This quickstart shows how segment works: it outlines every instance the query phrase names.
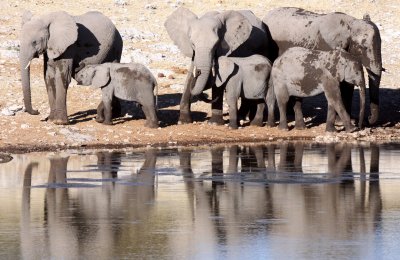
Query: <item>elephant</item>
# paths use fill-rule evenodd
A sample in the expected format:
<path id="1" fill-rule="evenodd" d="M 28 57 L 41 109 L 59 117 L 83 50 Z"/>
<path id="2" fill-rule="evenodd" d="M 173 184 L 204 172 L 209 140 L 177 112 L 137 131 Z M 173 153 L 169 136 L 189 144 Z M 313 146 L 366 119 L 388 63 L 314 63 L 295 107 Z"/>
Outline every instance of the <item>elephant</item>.
<path id="1" fill-rule="evenodd" d="M 362 128 L 365 109 L 365 82 L 363 68 L 361 62 L 354 56 L 340 49 L 328 51 L 311 50 L 301 47 L 292 47 L 276 59 L 272 67 L 267 95 L 268 115 L 268 125 L 274 126 L 274 108 L 276 99 L 279 108 L 280 116 L 279 129 L 287 130 L 286 106 L 290 96 L 298 97 L 299 99 L 294 108 L 295 114 L 295 128 L 304 130 L 305 126 L 301 109 L 301 99 L 305 97 L 314 96 L 324 92 L 328 102 L 328 109 L 326 125 L 326 131 L 330 132 L 335 131 L 335 111 L 338 113 L 344 124 L 346 131 L 351 132 L 357 128 L 351 124 L 350 117 L 346 111 L 343 104 L 339 88 L 340 82 L 344 81 L 352 86 L 357 85 L 360 89 L 360 106 L 358 127 Z"/>
<path id="2" fill-rule="evenodd" d="M 258 100 L 257 107 L 257 112 L 254 118 L 251 122 L 252 125 L 262 126 L 265 104 L 265 97 L 267 93 L 268 82 L 272 66 L 271 62 L 265 57 L 261 55 L 252 55 L 252 56 L 241 58 L 221 56 L 217 60 L 215 83 L 216 87 L 225 87 L 226 93 L 226 98 L 229 106 L 230 128 L 234 129 L 238 129 L 238 119 L 237 115 L 238 111 L 237 106 L 237 102 L 240 96 L 243 99 Z"/>
<path id="3" fill-rule="evenodd" d="M 152 128 L 158 128 L 158 121 L 156 113 L 155 104 L 154 89 L 158 82 L 147 67 L 138 63 L 105 63 L 97 65 L 88 65 L 77 73 L 75 78 L 79 84 L 88 86 L 91 85 L 102 90 L 102 102 L 104 105 L 104 117 L 103 114 L 102 108 L 98 109 L 97 121 L 104 124 L 112 125 L 112 100 L 114 96 L 119 99 L 138 102 L 141 106 L 146 117 L 146 121 L 145 126 Z"/>
<path id="4" fill-rule="evenodd" d="M 20 38 L 20 52 L 19 57 L 21 69 L 21 76 L 25 109 L 26 112 L 33 115 L 40 113 L 32 108 L 30 82 L 30 63 L 32 59 L 37 58 L 42 54 L 44 58 L 44 78 L 48 96 L 50 108 L 50 113 L 47 119 L 56 124 L 68 124 L 68 120 L 66 102 L 67 90 L 70 83 L 71 79 L 75 77 L 75 73 L 79 71 L 87 65 L 108 62 L 118 62 L 121 58 L 123 42 L 120 34 L 111 20 L 100 12 L 91 11 L 79 16 L 73 16 L 63 11 L 47 13 L 39 17 L 33 17 L 30 12 L 24 13 Z"/>
<path id="5" fill-rule="evenodd" d="M 307 11 L 299 8 L 285 7 L 274 9 L 268 12 L 263 19 L 274 42 L 275 43 L 270 45 L 274 47 L 274 56 L 276 57 L 289 48 L 296 46 L 325 51 L 340 48 L 352 54 L 358 58 L 366 69 L 368 73 L 369 83 L 370 109 L 371 114 L 368 119 L 370 125 L 376 124 L 379 116 L 379 89 L 382 72 L 384 70 L 382 66 L 381 45 L 381 39 L 379 30 L 375 23 L 373 23 L 367 14 L 360 20 L 346 14 L 337 12 L 325 14 L 319 14 Z M 351 113 L 351 103 L 353 92 L 353 88 L 341 85 L 342 96 L 345 102 L 346 110 Z"/>
<path id="6" fill-rule="evenodd" d="M 185 56 L 191 58 L 191 63 L 186 80 L 180 104 L 180 110 L 179 123 L 192 123 L 190 111 L 190 98 L 203 92 L 209 85 L 209 79 L 213 65 L 218 57 L 224 56 L 237 57 L 246 57 L 254 54 L 269 55 L 268 50 L 268 38 L 266 33 L 265 26 L 252 12 L 247 10 L 239 11 L 225 11 L 220 13 L 215 11 L 208 12 L 199 18 L 192 12 L 186 8 L 180 7 L 168 16 L 164 24 L 169 36 Z M 212 115 L 209 123 L 219 124 L 223 124 L 222 111 L 222 104 L 223 90 L 212 85 Z"/>

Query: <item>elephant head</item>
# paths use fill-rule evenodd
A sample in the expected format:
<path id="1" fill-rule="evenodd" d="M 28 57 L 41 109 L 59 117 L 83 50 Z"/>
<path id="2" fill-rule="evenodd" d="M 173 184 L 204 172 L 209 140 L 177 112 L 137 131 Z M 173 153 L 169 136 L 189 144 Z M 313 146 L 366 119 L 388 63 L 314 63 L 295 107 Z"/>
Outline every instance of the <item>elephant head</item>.
<path id="1" fill-rule="evenodd" d="M 359 87 L 360 102 L 359 119 L 359 128 L 363 128 L 362 127 L 365 111 L 365 90 L 366 90 L 364 73 L 363 70 L 363 66 L 359 60 L 351 54 L 341 50 L 339 51 L 338 72 L 340 81 L 344 81 L 351 84 Z"/>
<path id="2" fill-rule="evenodd" d="M 369 118 L 369 123 L 374 125 L 377 121 L 379 116 L 379 89 L 382 71 L 383 71 L 382 65 L 381 48 L 381 39 L 379 30 L 375 24 L 371 22 L 368 16 L 364 16 L 364 19 L 356 19 L 350 23 L 350 39 L 348 51 L 360 59 L 363 65 L 367 69 L 369 80 L 370 106 L 371 114 Z"/>
<path id="3" fill-rule="evenodd" d="M 246 41 L 250 36 L 252 30 L 252 26 L 249 20 L 238 11 L 226 11 L 221 13 L 215 12 L 210 12 L 199 18 L 187 8 L 180 7 L 169 16 L 164 24 L 170 37 L 185 56 L 192 58 L 194 69 L 193 73 L 196 80 L 195 84 L 191 92 L 192 95 L 198 95 L 204 90 L 211 72 L 211 69 L 216 58 L 220 56 L 228 56 Z"/>
<path id="4" fill-rule="evenodd" d="M 215 83 L 218 88 L 229 80 L 234 75 L 238 74 L 239 76 L 234 79 L 235 86 L 228 86 L 231 87 L 235 87 L 237 91 L 241 92 L 241 87 L 243 90 L 244 96 L 249 99 L 262 99 L 265 97 L 268 78 L 271 70 L 271 64 L 268 59 L 260 55 L 254 55 L 244 58 L 234 58 L 222 56 L 218 58 L 218 65 L 215 70 L 216 74 Z"/>
<path id="5" fill-rule="evenodd" d="M 88 65 L 84 68 L 79 71 L 76 75 L 75 78 L 78 84 L 86 86 L 90 85 L 94 87 L 101 88 L 107 85 L 110 81 L 110 67 L 106 65 L 108 64 L 103 64 L 101 65 Z"/>
<path id="6" fill-rule="evenodd" d="M 38 114 L 38 110 L 33 110 L 31 101 L 30 78 L 30 63 L 34 57 L 35 58 L 42 54 L 46 54 L 49 59 L 55 59 L 61 56 L 69 46 L 76 42 L 78 35 L 78 28 L 72 16 L 64 12 L 56 12 L 47 14 L 40 17 L 32 17 L 31 13 L 28 12 L 24 14 L 22 21 L 22 28 L 20 38 L 20 52 L 19 56 L 21 69 L 21 76 L 23 91 L 25 110 L 30 114 Z"/>

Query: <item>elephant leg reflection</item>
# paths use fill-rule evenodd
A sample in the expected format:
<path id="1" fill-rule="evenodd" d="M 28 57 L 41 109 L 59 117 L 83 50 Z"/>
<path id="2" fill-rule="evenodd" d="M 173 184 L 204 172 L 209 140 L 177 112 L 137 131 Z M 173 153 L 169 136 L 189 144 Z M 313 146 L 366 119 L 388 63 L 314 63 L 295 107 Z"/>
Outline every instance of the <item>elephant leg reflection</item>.
<path id="1" fill-rule="evenodd" d="M 31 233 L 30 227 L 31 217 L 30 210 L 31 194 L 32 172 L 33 169 L 38 167 L 38 163 L 29 163 L 24 173 L 23 187 L 22 196 L 21 219 L 21 227 L 20 232 L 21 248 L 22 256 L 27 259 L 31 257 L 30 255 L 25 255 L 31 253 L 33 249 L 33 245 L 34 245 Z"/>
<path id="2" fill-rule="evenodd" d="M 239 152 L 239 148 L 238 145 L 233 145 L 229 147 L 229 162 L 227 172 L 227 174 L 234 174 L 238 173 Z"/>
<path id="3" fill-rule="evenodd" d="M 216 147 L 211 149 L 211 166 L 212 182 L 212 186 L 214 187 L 218 185 L 223 185 L 224 183 L 222 179 L 223 179 L 223 155 L 224 147 Z"/>
<path id="4" fill-rule="evenodd" d="M 380 190 L 379 173 L 379 153 L 380 155 L 379 146 L 376 144 L 371 144 L 371 159 L 370 170 L 369 193 L 369 202 L 370 210 L 372 213 L 375 221 L 379 223 L 380 215 L 380 214 L 382 210 L 382 199 Z"/>
<path id="5" fill-rule="evenodd" d="M 350 180 L 344 173 L 353 172 L 352 168 L 351 153 L 351 145 L 347 144 L 328 144 L 327 146 L 328 160 L 328 168 L 330 173 L 335 177 L 346 177 L 347 181 L 355 181 L 351 178 Z"/>

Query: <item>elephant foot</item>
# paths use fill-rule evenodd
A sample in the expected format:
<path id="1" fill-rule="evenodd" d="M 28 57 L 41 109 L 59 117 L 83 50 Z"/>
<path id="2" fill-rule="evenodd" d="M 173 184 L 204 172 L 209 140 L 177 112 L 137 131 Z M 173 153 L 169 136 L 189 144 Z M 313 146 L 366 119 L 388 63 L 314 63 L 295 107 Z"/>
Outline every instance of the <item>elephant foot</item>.
<path id="1" fill-rule="evenodd" d="M 358 128 L 354 126 L 349 126 L 345 128 L 347 133 L 352 133 L 358 130 Z"/>
<path id="2" fill-rule="evenodd" d="M 184 113 L 180 112 L 180 117 L 179 115 L 178 123 L 179 125 L 184 124 L 189 124 L 193 122 L 192 118 L 191 117 L 190 113 Z"/>
<path id="3" fill-rule="evenodd" d="M 107 125 L 113 125 L 112 121 L 110 121 L 104 120 L 102 123 L 102 124 Z"/>
<path id="4" fill-rule="evenodd" d="M 288 131 L 288 126 L 285 124 L 279 124 L 278 129 L 285 131 Z"/>
<path id="5" fill-rule="evenodd" d="M 209 121 L 208 122 L 209 124 L 214 125 L 224 125 L 225 122 L 224 121 L 222 117 L 222 115 L 212 115 Z"/>
<path id="6" fill-rule="evenodd" d="M 330 133 L 335 132 L 336 132 L 336 127 L 335 129 L 334 125 L 328 125 L 327 123 L 326 128 L 326 132 L 332 132 Z"/>
<path id="7" fill-rule="evenodd" d="M 39 115 L 40 114 L 38 110 L 30 109 L 25 109 L 25 113 L 26 112 L 31 115 Z"/>
<path id="8" fill-rule="evenodd" d="M 305 126 L 304 120 L 298 120 L 300 121 L 296 121 L 295 124 L 295 129 L 299 130 L 303 130 L 306 129 L 306 124 Z"/>
<path id="9" fill-rule="evenodd" d="M 251 126 L 255 126 L 262 127 L 263 125 L 263 121 L 262 120 L 258 120 L 254 119 L 255 120 L 252 120 L 250 124 Z"/>
<path id="10" fill-rule="evenodd" d="M 68 125 L 69 123 L 69 121 L 67 120 L 55 119 L 57 120 L 52 121 L 54 124 L 59 125 Z"/>
<path id="11" fill-rule="evenodd" d="M 158 123 L 154 122 L 148 122 L 146 121 L 144 125 L 145 127 L 152 128 L 158 128 Z"/>
<path id="12" fill-rule="evenodd" d="M 103 123 L 104 122 L 104 118 L 102 117 L 97 117 L 96 116 L 95 121 L 99 123 Z"/>
<path id="13" fill-rule="evenodd" d="M 238 129 L 238 125 L 236 124 L 229 124 L 228 128 L 229 126 L 229 129 L 233 129 L 234 130 Z"/>
<path id="14" fill-rule="evenodd" d="M 272 121 L 268 120 L 267 125 L 270 127 L 275 127 L 275 125 L 276 125 L 274 121 Z"/>

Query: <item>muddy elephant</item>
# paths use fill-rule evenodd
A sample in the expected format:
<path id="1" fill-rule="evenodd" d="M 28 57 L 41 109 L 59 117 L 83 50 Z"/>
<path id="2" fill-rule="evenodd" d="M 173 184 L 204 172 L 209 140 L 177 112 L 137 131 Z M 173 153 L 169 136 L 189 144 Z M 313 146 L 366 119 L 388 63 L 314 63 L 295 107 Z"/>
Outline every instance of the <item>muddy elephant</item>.
<path id="1" fill-rule="evenodd" d="M 97 65 L 88 65 L 77 73 L 75 78 L 79 84 L 86 85 L 91 85 L 102 90 L 102 102 L 104 106 L 99 106 L 97 113 L 96 121 L 105 124 L 112 125 L 112 103 L 113 97 L 124 100 L 137 102 L 141 105 L 146 118 L 145 126 L 152 128 L 158 127 L 158 119 L 156 113 L 156 109 L 154 91 L 157 81 L 148 68 L 142 64 L 136 63 L 105 63 Z"/>
<path id="2" fill-rule="evenodd" d="M 357 85 L 360 89 L 360 98 L 359 127 L 362 127 L 365 109 L 365 82 L 363 68 L 358 59 L 352 55 L 342 50 L 338 49 L 327 51 L 312 50 L 300 47 L 294 47 L 289 49 L 276 59 L 272 68 L 270 78 L 267 98 L 268 110 L 268 124 L 272 127 L 275 123 L 274 116 L 275 96 L 279 108 L 280 116 L 280 121 L 279 128 L 283 130 L 287 130 L 286 106 L 290 96 L 292 96 L 300 98 L 294 107 L 295 117 L 295 128 L 304 130 L 305 126 L 303 116 L 301 109 L 301 99 L 305 97 L 314 96 L 324 92 L 328 102 L 328 112 L 326 124 L 326 131 L 335 131 L 335 111 L 338 113 L 344 124 L 346 131 L 351 132 L 356 129 L 351 123 L 349 114 L 345 110 L 340 93 L 340 82 L 345 82 L 352 86 Z"/>
<path id="3" fill-rule="evenodd" d="M 46 14 L 39 17 L 34 17 L 28 12 L 24 14 L 20 39 L 20 60 L 22 84 L 25 109 L 29 114 L 37 115 L 38 111 L 33 109 L 31 101 L 30 74 L 30 63 L 33 58 L 36 58 L 43 53 L 44 61 L 44 76 L 50 107 L 50 113 L 47 119 L 57 124 L 68 124 L 66 101 L 67 91 L 71 78 L 81 69 L 85 66 L 91 64 L 98 64 L 106 62 L 115 62 L 119 61 L 121 57 L 123 44 L 121 36 L 115 26 L 109 18 L 98 12 L 89 12 L 79 16 L 73 16 L 65 12 L 61 11 Z"/>
<path id="4" fill-rule="evenodd" d="M 191 59 L 191 63 L 186 80 L 183 93 L 180 104 L 180 112 L 179 123 L 188 123 L 192 122 L 190 111 L 190 98 L 203 92 L 209 85 L 208 81 L 212 70 L 213 64 L 217 58 L 222 56 L 239 57 L 245 57 L 256 54 L 268 55 L 268 39 L 265 28 L 261 20 L 256 17 L 251 11 L 239 11 L 209 12 L 199 17 L 186 8 L 180 7 L 171 14 L 167 19 L 164 24 L 170 37 L 179 48 L 183 54 Z M 217 124 L 223 124 L 222 113 L 222 101 L 223 91 L 219 88 L 212 87 L 212 98 L 214 101 L 212 104 L 212 116 L 209 122 Z"/>
<path id="5" fill-rule="evenodd" d="M 368 121 L 371 125 L 377 122 L 379 115 L 379 89 L 382 71 L 381 40 L 379 29 L 370 19 L 367 14 L 363 19 L 358 19 L 343 13 L 337 13 L 319 14 L 307 11 L 303 9 L 297 8 L 284 7 L 270 10 L 263 19 L 274 42 L 275 57 L 291 47 L 296 46 L 304 47 L 309 49 L 326 50 L 331 50 L 336 48 L 340 48 L 356 56 L 362 63 L 368 72 L 369 82 L 370 108 L 371 114 Z M 346 110 L 350 113 L 353 89 L 346 86 L 341 85 L 342 95 L 345 102 Z"/>
<path id="6" fill-rule="evenodd" d="M 267 93 L 268 82 L 272 65 L 270 61 L 265 57 L 261 55 L 253 55 L 245 58 L 229 57 L 222 56 L 218 58 L 215 71 L 216 71 L 215 82 L 216 87 L 224 87 L 226 91 L 226 99 L 229 106 L 229 119 L 230 117 L 229 127 L 233 129 L 238 129 L 238 110 L 237 103 L 240 96 L 242 101 L 245 99 L 257 102 L 257 111 L 255 116 L 250 125 L 262 126 L 263 124 L 264 109 L 265 105 L 265 97 Z"/>

